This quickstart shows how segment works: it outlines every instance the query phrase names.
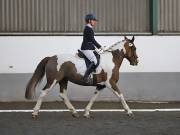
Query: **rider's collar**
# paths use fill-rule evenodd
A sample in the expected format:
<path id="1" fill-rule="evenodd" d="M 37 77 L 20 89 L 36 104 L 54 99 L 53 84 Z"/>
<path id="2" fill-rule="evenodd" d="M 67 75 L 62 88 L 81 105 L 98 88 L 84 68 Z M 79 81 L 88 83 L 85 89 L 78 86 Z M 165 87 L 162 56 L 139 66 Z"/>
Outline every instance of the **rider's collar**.
<path id="1" fill-rule="evenodd" d="M 91 24 L 87 23 L 89 24 L 85 25 L 91 28 L 93 28 Z"/>

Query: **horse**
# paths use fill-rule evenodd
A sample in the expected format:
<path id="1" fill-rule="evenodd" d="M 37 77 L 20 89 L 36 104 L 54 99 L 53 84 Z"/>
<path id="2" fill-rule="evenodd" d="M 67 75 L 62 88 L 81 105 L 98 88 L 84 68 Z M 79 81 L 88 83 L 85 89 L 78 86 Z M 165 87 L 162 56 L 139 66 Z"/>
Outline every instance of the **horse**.
<path id="1" fill-rule="evenodd" d="M 60 87 L 60 91 L 59 95 L 62 99 L 65 104 L 72 114 L 73 117 L 79 117 L 79 114 L 71 103 L 67 96 L 67 89 L 68 81 L 79 85 L 88 86 L 97 86 L 93 96 L 90 100 L 88 104 L 85 108 L 84 118 L 90 118 L 90 111 L 93 104 L 100 93 L 105 87 L 112 90 L 113 92 L 120 100 L 126 113 L 130 116 L 133 116 L 133 113 L 127 104 L 125 99 L 122 93 L 117 85 L 119 78 L 119 70 L 124 58 L 128 60 L 130 64 L 134 66 L 138 65 L 138 57 L 136 53 L 136 48 L 134 42 L 135 38 L 129 39 L 125 36 L 123 40 L 117 42 L 104 50 L 99 52 L 100 56 L 100 64 L 88 79 L 90 81 L 84 81 L 83 76 L 86 70 L 85 62 L 83 58 L 81 58 L 74 54 L 65 54 L 55 55 L 50 57 L 46 57 L 40 61 L 31 78 L 27 84 L 26 88 L 25 97 L 27 99 L 31 99 L 34 97 L 35 89 L 38 83 L 40 83 L 44 75 L 45 75 L 47 82 L 43 89 L 41 91 L 36 104 L 33 110 L 32 115 L 33 119 L 38 117 L 40 108 L 44 97 L 51 91 L 54 86 L 58 83 Z"/>

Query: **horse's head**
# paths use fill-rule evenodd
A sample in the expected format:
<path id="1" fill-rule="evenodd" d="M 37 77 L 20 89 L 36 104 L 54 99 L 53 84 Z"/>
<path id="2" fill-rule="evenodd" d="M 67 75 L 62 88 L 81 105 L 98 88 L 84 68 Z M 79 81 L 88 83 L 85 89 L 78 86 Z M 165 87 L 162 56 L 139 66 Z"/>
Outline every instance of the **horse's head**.
<path id="1" fill-rule="evenodd" d="M 138 63 L 138 57 L 136 53 L 136 48 L 134 44 L 134 39 L 135 41 L 134 35 L 132 39 L 128 39 L 125 35 L 123 42 L 124 42 L 123 49 L 124 55 L 126 59 L 127 57 L 127 59 L 130 63 L 130 65 L 137 65 Z"/>
<path id="2" fill-rule="evenodd" d="M 111 52 L 116 52 L 114 53 L 118 56 L 120 56 L 127 59 L 130 63 L 132 65 L 137 65 L 138 63 L 138 57 L 136 53 L 136 48 L 134 44 L 134 39 L 135 41 L 134 35 L 132 39 L 128 39 L 125 35 L 124 40 L 118 42 L 112 45 L 107 49 L 105 50 Z"/>

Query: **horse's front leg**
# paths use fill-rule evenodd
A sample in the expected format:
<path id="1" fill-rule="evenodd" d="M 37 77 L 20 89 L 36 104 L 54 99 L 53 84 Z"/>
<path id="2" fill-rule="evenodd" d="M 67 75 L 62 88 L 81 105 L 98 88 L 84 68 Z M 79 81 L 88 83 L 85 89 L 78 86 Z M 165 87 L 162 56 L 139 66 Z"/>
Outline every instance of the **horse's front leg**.
<path id="1" fill-rule="evenodd" d="M 94 93 L 93 97 L 91 98 L 88 104 L 85 109 L 84 117 L 89 118 L 90 118 L 90 111 L 93 104 L 98 96 L 99 96 L 100 92 L 99 90 L 96 90 Z"/>
<path id="2" fill-rule="evenodd" d="M 123 107 L 129 116 L 133 116 L 133 114 L 126 102 L 122 93 L 119 89 L 116 83 L 118 82 L 111 79 L 109 82 L 109 85 L 113 92 L 120 100 L 123 106 Z"/>

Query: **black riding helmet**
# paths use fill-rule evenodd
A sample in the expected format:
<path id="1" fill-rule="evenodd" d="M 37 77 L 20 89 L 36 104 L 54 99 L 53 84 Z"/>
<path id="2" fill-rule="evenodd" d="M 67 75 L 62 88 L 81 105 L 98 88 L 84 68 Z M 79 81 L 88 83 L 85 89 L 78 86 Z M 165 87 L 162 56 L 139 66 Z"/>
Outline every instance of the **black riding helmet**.
<path id="1" fill-rule="evenodd" d="M 97 22 L 97 20 L 94 14 L 87 14 L 85 17 L 86 24 L 87 23 L 89 23 L 89 20 L 96 20 Z"/>

